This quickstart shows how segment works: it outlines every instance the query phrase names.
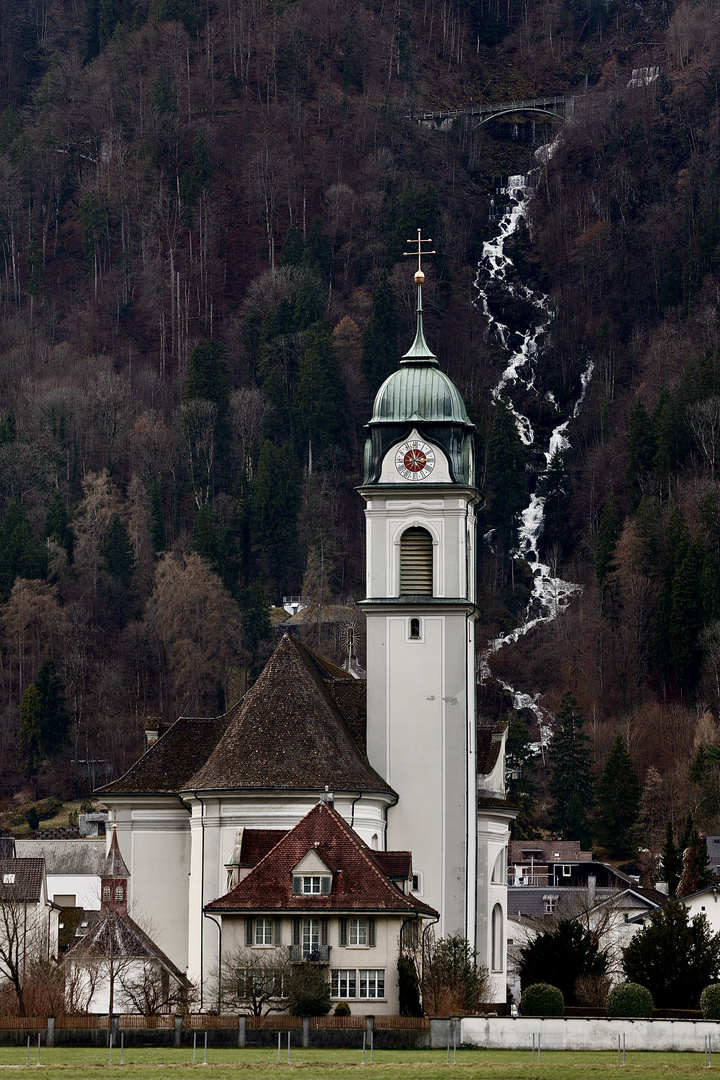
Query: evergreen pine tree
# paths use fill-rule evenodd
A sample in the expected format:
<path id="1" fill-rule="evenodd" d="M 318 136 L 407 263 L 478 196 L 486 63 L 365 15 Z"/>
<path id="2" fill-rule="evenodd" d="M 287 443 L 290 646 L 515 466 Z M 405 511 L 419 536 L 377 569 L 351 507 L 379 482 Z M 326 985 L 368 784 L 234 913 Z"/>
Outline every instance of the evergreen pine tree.
<path id="1" fill-rule="evenodd" d="M 518 516 L 525 502 L 526 477 L 525 472 L 526 454 L 518 432 L 514 416 L 509 408 L 501 399 L 496 404 L 494 423 L 488 446 L 488 499 L 487 516 L 498 531 L 506 551 L 516 545 Z"/>
<path id="2" fill-rule="evenodd" d="M 53 659 L 46 659 L 40 668 L 35 684 L 40 702 L 41 730 L 40 740 L 42 749 L 45 754 L 52 756 L 61 750 L 67 738 L 69 723 L 61 681 Z"/>
<path id="3" fill-rule="evenodd" d="M 299 570 L 297 552 L 297 519 L 300 503 L 300 474 L 296 456 L 291 444 L 277 446 L 267 440 L 260 451 L 257 473 L 252 495 L 252 525 L 264 582 L 269 594 L 279 597 L 287 593 L 289 582 L 295 580 Z"/>
<path id="4" fill-rule="evenodd" d="M 395 293 L 386 272 L 383 272 L 373 298 L 373 311 L 364 331 L 363 340 L 362 362 L 367 386 L 374 393 L 385 379 L 397 368 L 399 358 L 397 302 Z"/>
<path id="5" fill-rule="evenodd" d="M 291 224 L 286 234 L 279 261 L 281 266 L 301 266 L 303 259 L 304 243 L 302 235 L 296 226 Z"/>
<path id="6" fill-rule="evenodd" d="M 207 562 L 212 570 L 222 577 L 223 547 L 221 532 L 215 513 L 209 503 L 205 503 L 199 510 L 195 519 L 190 547 L 191 552 L 197 554 Z"/>
<path id="7" fill-rule="evenodd" d="M 551 773 L 549 788 L 552 801 L 551 815 L 553 828 L 559 831 L 565 839 L 579 840 L 584 847 L 589 846 L 591 839 L 588 815 L 594 800 L 589 745 L 589 740 L 583 729 L 585 717 L 573 694 L 568 691 L 563 696 L 557 718 L 559 726 L 554 734 L 549 748 L 548 757 Z"/>
<path id="8" fill-rule="evenodd" d="M 671 509 L 667 520 L 664 537 L 664 548 L 661 559 L 662 578 L 656 608 L 654 635 L 654 651 L 656 663 L 663 676 L 670 677 L 674 670 L 671 640 L 671 628 L 673 604 L 673 587 L 675 574 L 687 555 L 690 543 L 689 533 L 681 506 L 676 504 Z"/>
<path id="9" fill-rule="evenodd" d="M 55 489 L 47 510 L 44 533 L 45 537 L 51 539 L 64 548 L 70 561 L 72 560 L 73 548 L 73 533 L 69 526 L 69 516 L 63 495 L 59 489 Z"/>
<path id="10" fill-rule="evenodd" d="M 508 798 L 519 808 L 519 812 L 512 825 L 512 838 L 527 838 L 533 835 L 532 816 L 535 799 L 536 787 L 533 777 L 534 754 L 532 749 L 528 722 L 524 716 L 516 713 L 510 718 L 506 743 L 506 770 Z"/>
<path id="11" fill-rule="evenodd" d="M 627 478 L 630 489 L 638 502 L 647 485 L 649 476 L 652 472 L 656 450 L 656 444 L 652 421 L 642 401 L 637 399 L 630 414 L 627 459 Z"/>
<path id="12" fill-rule="evenodd" d="M 668 894 L 671 899 L 675 897 L 682 867 L 682 853 L 675 844 L 672 822 L 668 820 L 666 826 L 666 832 L 662 855 L 663 872 L 668 886 Z"/>
<path id="13" fill-rule="evenodd" d="M 636 773 L 622 736 L 618 733 L 607 757 L 598 789 L 598 838 L 614 857 L 630 857 L 635 854 L 637 846 L 636 827 L 639 819 L 640 803 L 640 787 Z"/>
<path id="14" fill-rule="evenodd" d="M 344 415 L 342 406 L 343 388 L 338 359 L 334 347 L 332 335 L 323 323 L 318 322 L 313 325 L 305 336 L 304 349 L 300 362 L 295 396 L 296 428 L 304 452 L 309 442 L 314 450 L 323 450 L 335 439 Z"/>
<path id="15" fill-rule="evenodd" d="M 225 347 L 219 342 L 211 340 L 197 345 L 190 354 L 188 373 L 184 389 L 185 400 L 201 399 L 214 403 L 217 407 L 217 415 L 215 423 L 215 435 L 216 457 L 222 474 L 227 470 L 231 440 L 231 432 L 229 418 L 231 383 L 230 374 Z"/>
<path id="16" fill-rule="evenodd" d="M 101 546 L 101 554 L 104 558 L 106 571 L 115 577 L 126 590 L 130 590 L 135 569 L 135 558 L 132 544 L 129 538 L 127 530 L 117 514 L 113 514 Z"/>
<path id="17" fill-rule="evenodd" d="M 35 776 L 42 760 L 42 708 L 40 696 L 35 685 L 31 683 L 26 689 L 22 696 L 20 708 L 20 725 L 18 739 L 18 755 L 20 768 L 31 776 Z"/>
<path id="18" fill-rule="evenodd" d="M 14 497 L 9 503 L 0 528 L 0 594 L 5 600 L 9 596 L 13 583 L 18 576 L 29 579 L 43 578 L 47 570 L 47 553 L 45 545 L 35 539 L 24 507 L 19 497 Z"/>

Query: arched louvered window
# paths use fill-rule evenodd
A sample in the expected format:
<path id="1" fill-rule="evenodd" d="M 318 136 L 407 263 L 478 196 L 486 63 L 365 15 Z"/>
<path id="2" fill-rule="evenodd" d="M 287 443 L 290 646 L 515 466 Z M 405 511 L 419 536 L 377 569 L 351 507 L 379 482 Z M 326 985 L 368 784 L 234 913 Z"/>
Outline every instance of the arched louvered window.
<path id="1" fill-rule="evenodd" d="M 400 595 L 433 595 L 433 548 L 432 537 L 426 529 L 419 527 L 411 527 L 403 533 L 400 542 Z"/>
<path id="2" fill-rule="evenodd" d="M 492 915 L 491 932 L 491 949 L 492 971 L 503 971 L 504 948 L 503 915 L 501 904 L 496 904 L 493 909 Z"/>

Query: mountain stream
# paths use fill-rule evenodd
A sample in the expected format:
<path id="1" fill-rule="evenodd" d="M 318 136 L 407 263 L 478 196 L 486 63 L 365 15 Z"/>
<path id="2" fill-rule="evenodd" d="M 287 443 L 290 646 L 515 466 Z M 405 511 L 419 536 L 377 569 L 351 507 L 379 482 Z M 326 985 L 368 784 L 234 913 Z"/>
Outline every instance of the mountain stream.
<path id="1" fill-rule="evenodd" d="M 581 375 L 581 389 L 572 409 L 563 417 L 550 390 L 544 395 L 558 413 L 558 421 L 545 445 L 537 446 L 535 433 L 529 419 L 513 399 L 512 389 L 522 389 L 522 396 L 542 394 L 543 344 L 548 332 L 551 313 L 549 297 L 533 291 L 515 278 L 513 264 L 507 252 L 513 237 L 528 218 L 527 207 L 533 193 L 533 181 L 539 174 L 539 167 L 525 176 L 511 176 L 500 193 L 507 201 L 507 207 L 498 224 L 497 236 L 485 243 L 475 283 L 479 304 L 488 321 L 488 334 L 507 352 L 507 363 L 492 393 L 493 401 L 503 400 L 514 416 L 520 438 L 526 447 L 534 447 L 540 464 L 544 455 L 546 470 L 554 453 L 571 448 L 566 431 L 571 420 L 579 415 L 594 366 L 589 360 Z M 550 566 L 540 560 L 538 542 L 543 528 L 545 497 L 535 490 L 521 515 L 516 556 L 525 559 L 533 569 L 533 589 L 522 623 L 504 636 L 489 641 L 479 658 L 479 674 L 481 683 L 491 676 L 489 657 L 506 645 L 515 642 L 539 624 L 553 619 L 564 611 L 572 596 L 583 587 L 563 579 Z M 542 751 L 548 736 L 548 715 L 539 704 L 539 695 L 533 696 L 498 680 L 511 697 L 516 710 L 530 710 L 536 717 L 540 731 L 540 745 L 536 748 Z M 510 330 L 494 312 L 506 305 L 526 314 L 519 329 Z M 554 142 L 535 152 L 541 163 L 547 160 L 555 148 Z M 491 545 L 491 533 L 484 538 Z"/>

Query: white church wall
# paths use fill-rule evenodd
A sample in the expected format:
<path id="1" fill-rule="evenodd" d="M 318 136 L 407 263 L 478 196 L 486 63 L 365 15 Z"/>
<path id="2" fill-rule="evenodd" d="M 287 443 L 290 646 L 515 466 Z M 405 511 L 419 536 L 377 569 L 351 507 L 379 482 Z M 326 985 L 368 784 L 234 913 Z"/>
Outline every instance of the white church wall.
<path id="1" fill-rule="evenodd" d="M 100 876 L 93 875 L 48 874 L 47 879 L 48 895 L 53 901 L 58 902 L 56 898 L 65 898 L 74 897 L 75 901 L 74 905 L 64 904 L 62 906 L 74 906 L 81 907 L 86 910 L 100 910 Z"/>
<path id="2" fill-rule="evenodd" d="M 119 847 L 130 873 L 128 884 L 129 908 L 134 918 L 153 938 L 159 947 L 182 971 L 188 965 L 188 876 L 190 869 L 190 840 L 189 815 L 177 798 L 146 797 L 135 801 L 117 800 L 113 808 L 113 819 L 116 824 Z M 113 831 L 108 830 L 108 845 Z"/>

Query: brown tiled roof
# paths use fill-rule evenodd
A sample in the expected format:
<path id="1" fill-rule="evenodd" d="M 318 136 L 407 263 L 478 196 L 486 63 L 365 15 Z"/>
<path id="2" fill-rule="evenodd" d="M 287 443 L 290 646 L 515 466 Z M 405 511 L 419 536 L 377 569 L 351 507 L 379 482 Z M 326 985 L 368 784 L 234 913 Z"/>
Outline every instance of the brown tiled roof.
<path id="1" fill-rule="evenodd" d="M 354 679 L 347 673 L 318 657 L 290 635 L 285 635 L 273 653 L 261 675 L 243 700 L 211 754 L 188 782 L 187 789 L 273 788 L 323 790 L 327 784 L 331 789 L 393 792 L 389 786 L 370 765 L 354 740 L 328 688 L 328 679 Z"/>
<path id="2" fill-rule="evenodd" d="M 389 878 L 409 880 L 412 873 L 412 855 L 410 851 L 373 851 L 373 856 Z"/>
<path id="3" fill-rule="evenodd" d="M 336 811 L 325 803 L 319 803 L 282 839 L 232 891 L 207 906 L 207 910 L 223 912 L 274 911 L 380 911 L 436 915 L 433 909 L 412 895 L 407 896 L 389 880 L 377 857 Z M 316 851 L 320 859 L 334 869 L 331 893 L 327 895 L 293 895 L 292 890 L 292 870 L 310 850 Z"/>
<path id="4" fill-rule="evenodd" d="M 364 680 L 352 678 L 346 680 L 337 679 L 328 683 L 329 690 L 335 704 L 341 713 L 350 732 L 358 746 L 365 755 L 367 748 L 367 684 Z"/>
<path id="5" fill-rule="evenodd" d="M 188 782 L 200 763 L 205 761 L 218 742 L 241 703 L 237 703 L 228 713 L 220 717 L 210 718 L 179 718 L 168 730 L 122 777 L 98 789 L 100 793 L 133 792 L 162 793 L 175 793 L 188 788 Z"/>
<path id="6" fill-rule="evenodd" d="M 253 867 L 287 834 L 288 830 L 256 829 L 247 829 L 243 829 L 239 866 L 244 867 Z"/>
<path id="7" fill-rule="evenodd" d="M 36 903 L 40 901 L 42 894 L 43 877 L 45 868 L 44 858 L 2 858 L 0 862 L 0 902 Z"/>
<path id="8" fill-rule="evenodd" d="M 351 723 L 359 730 L 362 686 L 349 673 L 320 657 L 289 635 L 284 635 L 259 678 L 243 699 L 224 716 L 207 720 L 180 718 L 123 777 L 100 789 L 99 793 L 134 792 L 174 792 L 200 790 L 273 789 L 330 790 L 395 793 L 370 765 L 352 733 L 332 692 L 344 681 L 354 688 L 339 692 L 338 699 L 353 704 Z"/>

